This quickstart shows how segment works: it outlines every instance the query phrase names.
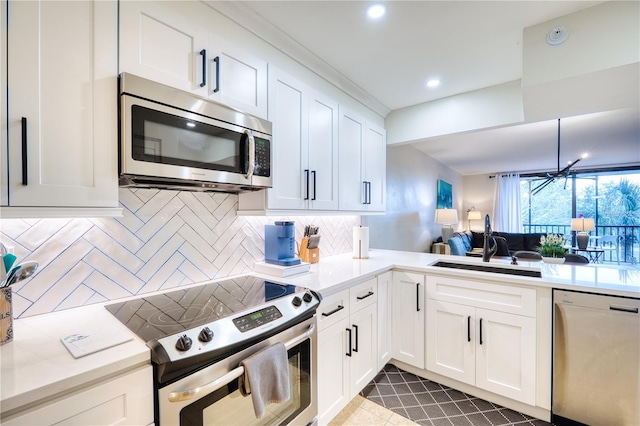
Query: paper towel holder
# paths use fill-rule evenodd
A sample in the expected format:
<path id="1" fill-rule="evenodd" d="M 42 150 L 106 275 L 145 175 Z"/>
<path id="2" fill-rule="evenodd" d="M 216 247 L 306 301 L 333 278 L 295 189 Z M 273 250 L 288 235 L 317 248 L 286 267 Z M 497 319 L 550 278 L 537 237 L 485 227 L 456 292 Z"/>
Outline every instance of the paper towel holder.
<path id="1" fill-rule="evenodd" d="M 369 245 L 369 238 L 368 227 L 362 227 L 361 225 L 353 228 L 353 259 L 368 259 Z"/>

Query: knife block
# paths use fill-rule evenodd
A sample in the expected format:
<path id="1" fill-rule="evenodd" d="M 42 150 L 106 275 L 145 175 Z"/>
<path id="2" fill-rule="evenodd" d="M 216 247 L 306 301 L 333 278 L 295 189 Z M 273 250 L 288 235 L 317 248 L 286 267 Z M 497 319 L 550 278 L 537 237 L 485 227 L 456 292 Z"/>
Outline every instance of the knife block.
<path id="1" fill-rule="evenodd" d="M 303 237 L 300 243 L 299 255 L 300 259 L 304 262 L 311 263 L 317 263 L 319 260 L 319 247 L 317 248 L 309 249 L 308 247 L 309 237 Z"/>
<path id="2" fill-rule="evenodd" d="M 6 287 L 1 289 L 0 290 L 0 345 L 13 341 L 13 328 L 12 305 L 12 287 Z"/>

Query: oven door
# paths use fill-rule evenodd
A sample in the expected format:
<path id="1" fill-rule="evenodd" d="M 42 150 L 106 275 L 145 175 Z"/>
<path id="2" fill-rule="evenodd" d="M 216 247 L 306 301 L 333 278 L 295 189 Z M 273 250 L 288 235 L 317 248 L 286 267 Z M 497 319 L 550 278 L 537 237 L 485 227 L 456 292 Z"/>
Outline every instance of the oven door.
<path id="1" fill-rule="evenodd" d="M 156 420 L 156 424 L 164 425 L 196 426 L 223 425 L 306 425 L 312 423 L 317 415 L 316 374 L 316 332 L 315 317 L 306 321 L 224 360 L 159 389 L 157 394 L 160 418 Z M 238 389 L 238 379 L 243 373 L 243 368 L 238 366 L 240 361 L 254 353 L 277 342 L 285 343 L 288 351 L 290 374 L 291 397 L 288 402 L 267 405 L 267 412 L 260 420 L 255 417 L 251 396 L 243 397 Z"/>

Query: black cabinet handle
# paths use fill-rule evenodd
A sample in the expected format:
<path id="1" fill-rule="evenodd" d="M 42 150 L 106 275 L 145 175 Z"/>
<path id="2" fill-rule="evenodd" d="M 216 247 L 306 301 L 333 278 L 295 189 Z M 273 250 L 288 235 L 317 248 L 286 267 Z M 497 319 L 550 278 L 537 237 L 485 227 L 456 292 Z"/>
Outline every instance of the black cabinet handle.
<path id="1" fill-rule="evenodd" d="M 358 352 L 358 326 L 354 324 L 352 325 L 355 331 L 355 347 L 353 348 L 353 352 Z"/>
<path id="2" fill-rule="evenodd" d="M 467 332 L 468 336 L 467 337 L 467 341 L 470 342 L 471 340 L 470 332 L 471 330 L 471 326 L 470 322 L 471 318 L 469 315 L 467 318 Z"/>
<path id="3" fill-rule="evenodd" d="M 420 290 L 420 282 L 416 283 L 416 311 L 419 312 L 420 310 L 419 295 L 420 293 L 419 288 Z"/>
<path id="4" fill-rule="evenodd" d="M 483 344 L 482 329 L 482 321 L 483 323 L 482 317 L 479 321 L 479 342 L 481 346 Z"/>
<path id="5" fill-rule="evenodd" d="M 632 313 L 638 314 L 639 310 L 637 307 L 624 306 L 618 305 L 610 305 L 610 310 L 617 311 Z"/>
<path id="6" fill-rule="evenodd" d="M 28 146 L 27 129 L 27 120 L 26 116 L 21 118 L 22 134 L 22 183 L 24 186 L 28 185 L 28 154 L 27 150 Z"/>
<path id="7" fill-rule="evenodd" d="M 203 49 L 199 52 L 202 57 L 202 81 L 200 85 L 200 87 L 202 87 L 206 86 L 206 74 L 207 64 L 206 53 L 206 49 Z"/>
<path id="8" fill-rule="evenodd" d="M 213 61 L 215 62 L 216 66 L 216 84 L 215 88 L 212 92 L 217 93 L 220 89 L 220 57 L 216 56 Z"/>
<path id="9" fill-rule="evenodd" d="M 306 169 L 304 170 L 305 176 L 306 194 L 304 198 L 304 200 L 309 200 L 309 192 L 310 192 L 309 188 L 310 184 L 309 175 L 309 169 Z"/>
<path id="10" fill-rule="evenodd" d="M 350 328 L 346 328 L 346 330 L 349 334 L 348 352 L 345 354 L 350 357 L 352 356 L 352 331 Z"/>
<path id="11" fill-rule="evenodd" d="M 313 190 L 314 194 L 312 200 L 316 200 L 316 194 L 317 190 L 316 183 L 316 171 L 314 170 L 310 173 L 312 173 L 313 179 Z"/>
<path id="12" fill-rule="evenodd" d="M 359 301 L 360 300 L 366 299 L 366 298 L 371 296 L 374 295 L 374 292 L 369 291 L 366 295 L 362 296 L 358 296 L 356 297 Z"/>
<path id="13" fill-rule="evenodd" d="M 344 309 L 344 306 L 340 305 L 337 305 L 339 306 L 335 309 L 327 313 L 322 312 L 322 316 L 327 317 L 332 315 L 338 312 L 343 309 Z"/>
<path id="14" fill-rule="evenodd" d="M 367 182 L 365 181 L 363 181 L 363 197 L 364 199 L 362 204 L 366 205 L 367 203 Z"/>
<path id="15" fill-rule="evenodd" d="M 367 183 L 367 189 L 368 187 L 367 194 L 367 204 L 371 204 L 371 183 L 369 180 Z"/>

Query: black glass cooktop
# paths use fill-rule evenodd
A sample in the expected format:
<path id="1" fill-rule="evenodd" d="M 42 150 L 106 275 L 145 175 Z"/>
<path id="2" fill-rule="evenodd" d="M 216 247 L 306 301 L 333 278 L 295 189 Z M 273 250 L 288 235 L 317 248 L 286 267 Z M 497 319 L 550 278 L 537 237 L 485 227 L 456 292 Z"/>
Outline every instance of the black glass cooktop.
<path id="1" fill-rule="evenodd" d="M 152 341 L 201 326 L 231 315 L 254 308 L 274 299 L 306 290 L 304 288 L 274 283 L 252 276 L 246 276 L 203 285 L 140 298 L 105 306 L 108 311 L 146 342 Z"/>

